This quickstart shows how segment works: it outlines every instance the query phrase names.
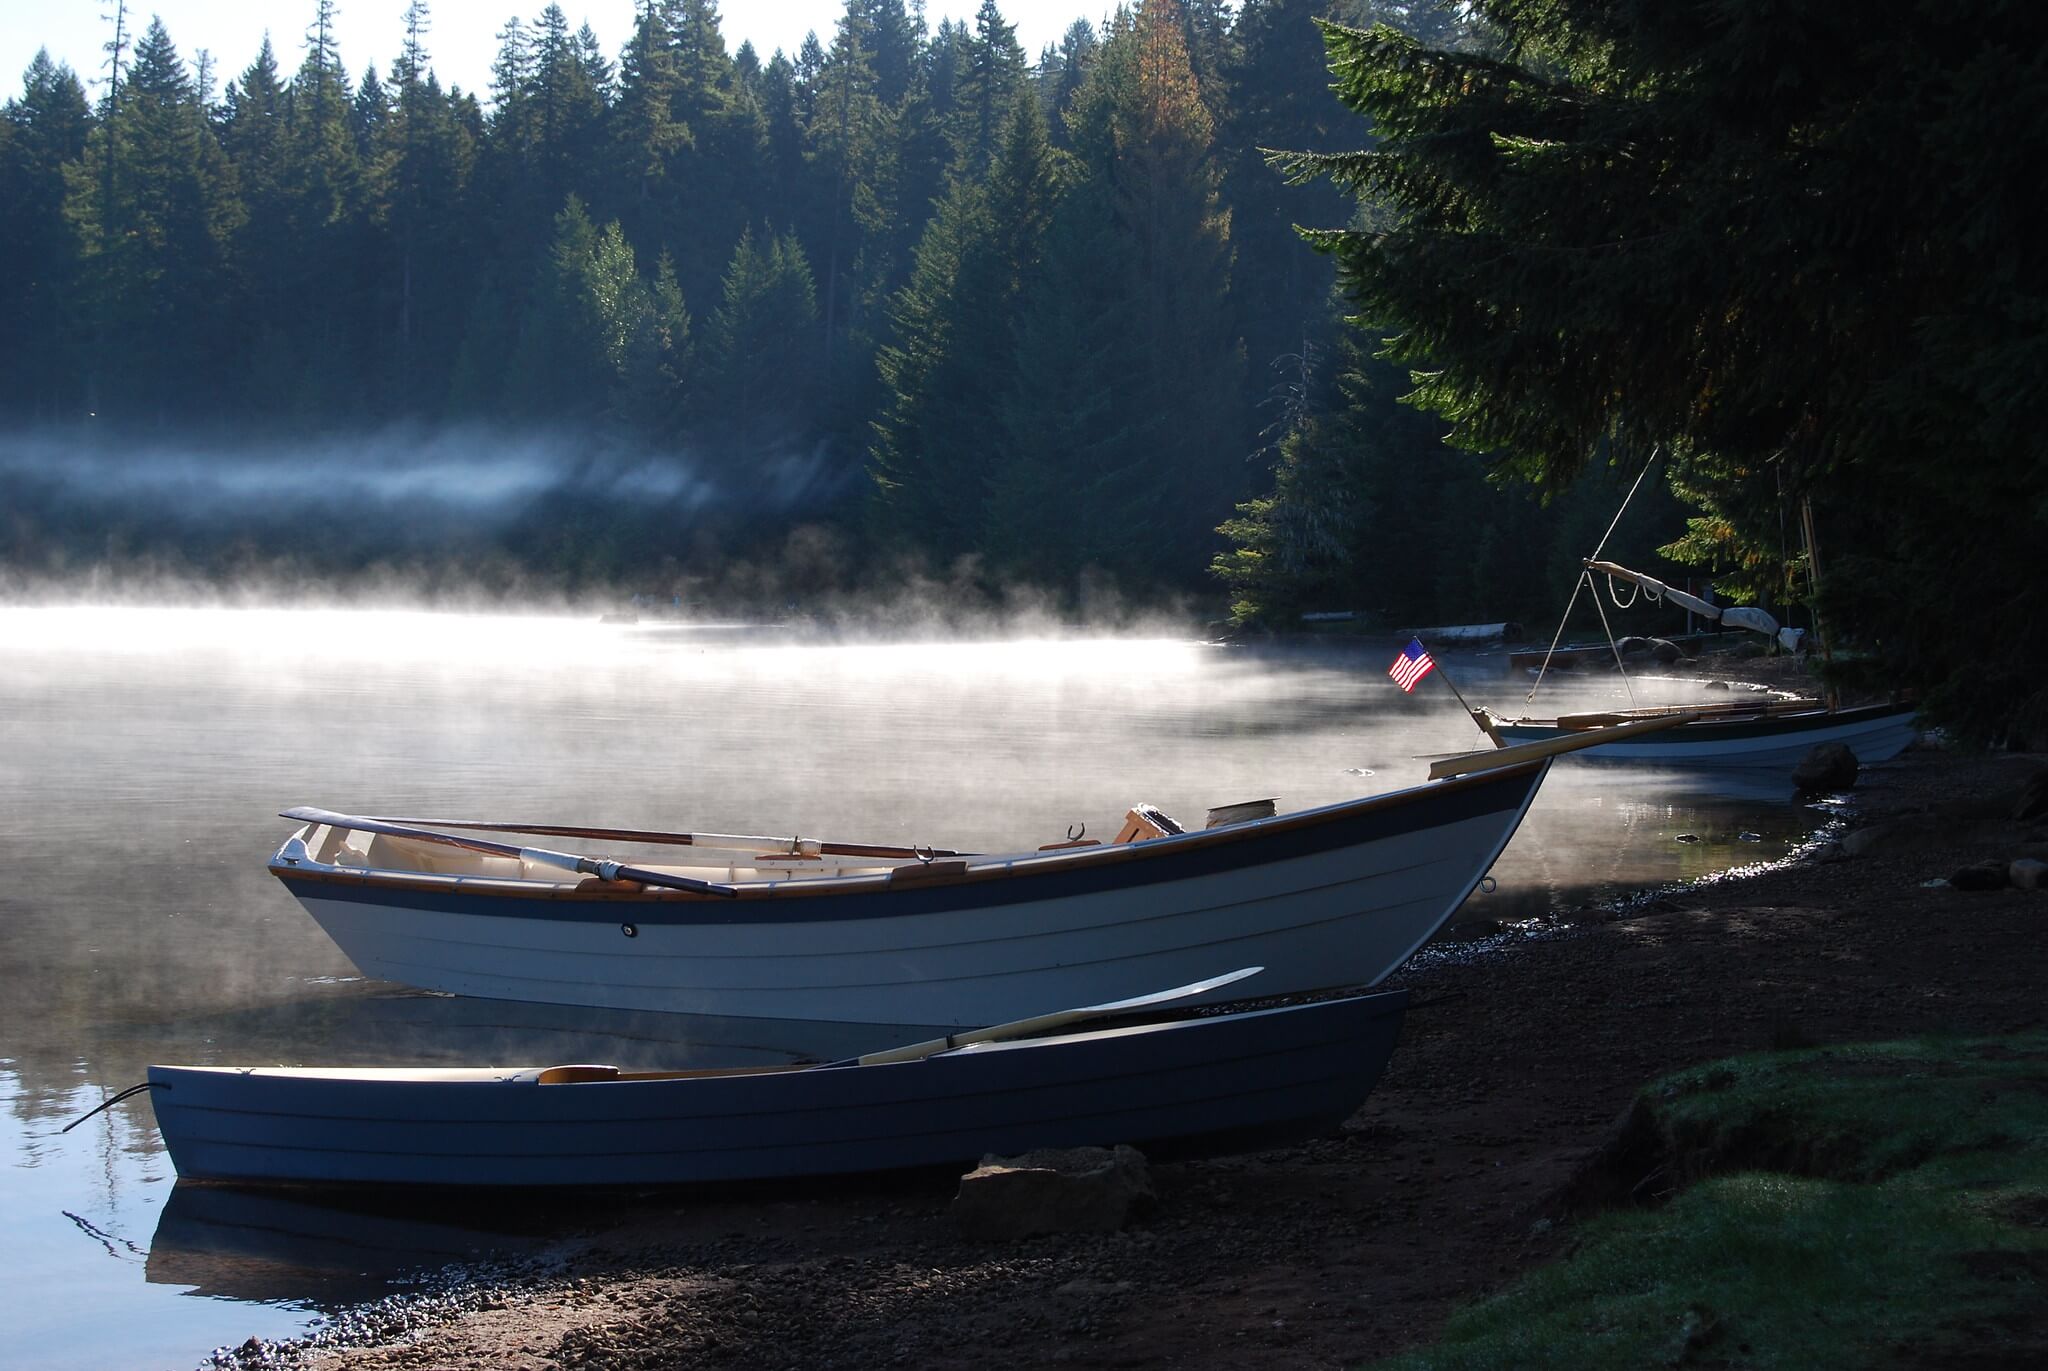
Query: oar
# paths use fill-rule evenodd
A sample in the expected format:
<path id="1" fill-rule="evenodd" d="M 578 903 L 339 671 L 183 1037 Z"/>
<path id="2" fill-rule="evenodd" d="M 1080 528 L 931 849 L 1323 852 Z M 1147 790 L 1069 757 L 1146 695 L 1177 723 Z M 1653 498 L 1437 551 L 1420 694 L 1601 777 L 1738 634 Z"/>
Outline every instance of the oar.
<path id="1" fill-rule="evenodd" d="M 513 823 L 379 816 L 363 816 L 376 822 L 440 829 L 454 829 L 525 833 L 603 841 L 632 842 L 653 845 L 694 846 L 755 852 L 760 855 L 791 853 L 798 847 L 800 839 L 769 836 L 598 828 L 526 823 Z M 941 849 L 887 845 L 801 840 L 815 842 L 819 852 L 826 855 L 889 858 L 926 858 L 976 855 Z"/>
<path id="2" fill-rule="evenodd" d="M 1701 716 L 1692 710 L 1667 716 L 1590 729 L 1559 737 L 1504 747 L 1495 751 L 1463 754 L 1432 763 L 1428 773 L 1429 779 L 1435 780 L 1496 770 L 1592 747 L 1620 738 L 1669 729 L 1698 720 Z"/>
<path id="3" fill-rule="evenodd" d="M 872 1053 L 824 1065 L 828 1066 L 871 1065 L 915 1060 L 966 1045 L 1018 1037 L 1072 1023 L 1195 997 L 1259 973 L 1263 967 L 1247 967 L 1188 985 L 1113 1002 L 1055 1012 Z"/>
<path id="4" fill-rule="evenodd" d="M 494 855 L 518 857 L 580 873 L 597 875 L 605 880 L 630 880 L 649 885 L 727 897 L 737 897 L 736 887 L 629 866 L 607 859 L 521 846 L 443 833 L 399 823 L 333 812 L 313 807 L 298 807 L 281 811 L 279 817 L 340 828 L 439 843 Z"/>

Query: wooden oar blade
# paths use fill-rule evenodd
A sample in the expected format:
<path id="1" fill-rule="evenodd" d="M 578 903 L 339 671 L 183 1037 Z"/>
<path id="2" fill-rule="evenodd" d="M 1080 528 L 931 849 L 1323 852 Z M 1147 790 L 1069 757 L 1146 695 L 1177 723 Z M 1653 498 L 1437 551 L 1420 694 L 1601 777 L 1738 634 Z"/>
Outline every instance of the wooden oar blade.
<path id="1" fill-rule="evenodd" d="M 1089 1016 L 1104 1015 L 1198 996 L 1257 974 L 1265 968 L 1258 966 L 1250 966 L 1180 987 L 1130 998 L 1062 1012 Z"/>
<path id="2" fill-rule="evenodd" d="M 305 822 L 345 827 L 349 826 L 352 816 L 311 806 L 297 806 L 279 811 L 279 817 Z"/>
<path id="3" fill-rule="evenodd" d="M 1112 1002 L 1054 1012 L 873 1053 L 825 1066 L 870 1065 L 916 1060 L 959 1047 L 1017 1037 L 1073 1023 L 1200 996 L 1264 970 L 1256 965 L 1178 987 Z"/>

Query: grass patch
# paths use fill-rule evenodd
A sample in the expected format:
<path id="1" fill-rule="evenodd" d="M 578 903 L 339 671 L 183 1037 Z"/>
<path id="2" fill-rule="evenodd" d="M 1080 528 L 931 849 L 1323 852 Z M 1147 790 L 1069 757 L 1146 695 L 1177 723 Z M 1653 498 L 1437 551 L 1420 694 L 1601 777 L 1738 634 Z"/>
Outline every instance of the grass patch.
<path id="1" fill-rule="evenodd" d="M 1996 1039 L 1924 1040 L 1746 1056 L 1678 1073 L 1648 1086 L 1604 1164 L 1623 1168 L 1604 1193 L 1635 1196 L 1638 1207 L 1602 1213 L 1581 1225 L 1571 1254 L 1452 1318 L 1439 1344 L 1380 1365 L 1410 1371 L 1516 1367 L 1633 1368 L 1668 1365 L 1809 1368 L 2048 1365 L 2048 1033 Z"/>

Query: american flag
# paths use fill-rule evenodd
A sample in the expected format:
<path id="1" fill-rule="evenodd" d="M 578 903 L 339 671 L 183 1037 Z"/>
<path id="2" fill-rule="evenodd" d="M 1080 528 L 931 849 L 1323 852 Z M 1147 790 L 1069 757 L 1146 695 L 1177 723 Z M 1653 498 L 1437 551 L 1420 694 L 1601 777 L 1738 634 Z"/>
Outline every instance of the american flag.
<path id="1" fill-rule="evenodd" d="M 1418 638 L 1413 638 L 1389 668 L 1389 675 L 1403 691 L 1411 693 L 1419 681 L 1435 668 L 1435 663 Z"/>

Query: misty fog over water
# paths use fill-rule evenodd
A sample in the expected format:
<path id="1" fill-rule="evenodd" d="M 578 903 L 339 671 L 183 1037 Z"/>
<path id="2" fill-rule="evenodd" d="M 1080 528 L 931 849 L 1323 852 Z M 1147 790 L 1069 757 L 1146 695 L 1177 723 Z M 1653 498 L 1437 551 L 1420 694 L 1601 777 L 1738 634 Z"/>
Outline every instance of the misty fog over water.
<path id="1" fill-rule="evenodd" d="M 369 431 L 279 438 L 191 434 L 142 437 L 86 425 L 0 432 L 0 564 L 34 580 L 39 572 L 73 578 L 85 566 L 126 573 L 170 571 L 204 579 L 246 575 L 253 568 L 329 576 L 394 562 L 456 568 L 494 560 L 493 580 L 520 575 L 537 585 L 631 583 L 649 562 L 678 557 L 704 576 L 727 557 L 831 512 L 852 490 L 855 472 L 824 448 L 795 445 L 662 449 L 536 427 L 396 424 Z"/>
<path id="2" fill-rule="evenodd" d="M 504 1236 L 441 1222 L 330 1231 L 333 1214 L 174 1188 L 146 1098 L 130 1099 L 65 1135 L 61 1126 L 140 1078 L 149 1062 L 365 1064 L 597 1061 L 668 1065 L 785 1059 L 766 1037 L 431 995 L 361 979 L 263 868 L 291 825 L 273 816 L 284 806 L 815 836 L 984 850 L 1036 846 L 1078 828 L 1109 837 L 1130 805 L 1149 801 L 1196 828 L 1210 806 L 1274 796 L 1284 811 L 1422 782 L 1429 754 L 1468 750 L 1480 740 L 1437 681 L 1405 697 L 1384 676 L 1391 646 L 1240 649 L 1170 634 L 819 642 L 729 622 L 379 610 L 0 605 L 0 1148 L 9 1154 L 0 1174 L 0 1314 L 13 1354 L 38 1367 L 193 1365 L 214 1345 L 296 1332 L 317 1309 L 377 1293 L 412 1266 L 513 1249 L 546 1233 Z M 1689 794 L 1665 778 L 1559 766 L 1470 915 L 1507 919 L 1787 852 L 1817 821 L 1783 799 Z M 1447 664 L 1472 703 L 1508 707 L 1528 689 L 1487 658 L 1459 657 Z M 1544 696 L 1561 709 L 1606 702 L 1608 686 Z"/>

